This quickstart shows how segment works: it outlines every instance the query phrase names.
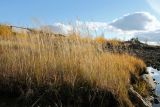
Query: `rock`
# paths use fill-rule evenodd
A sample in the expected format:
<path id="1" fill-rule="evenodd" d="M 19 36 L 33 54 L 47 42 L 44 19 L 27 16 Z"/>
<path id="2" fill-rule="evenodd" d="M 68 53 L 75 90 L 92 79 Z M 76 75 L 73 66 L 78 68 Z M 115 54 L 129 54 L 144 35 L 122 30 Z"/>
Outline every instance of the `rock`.
<path id="1" fill-rule="evenodd" d="M 129 91 L 129 95 L 130 97 L 132 102 L 139 107 L 152 107 L 152 105 L 151 101 L 147 100 L 149 101 L 147 101 L 138 93 L 132 88 L 134 87 L 130 87 L 128 93 Z"/>
<path id="2" fill-rule="evenodd" d="M 155 105 L 156 104 L 159 104 L 160 102 L 156 97 L 154 100 Z"/>
<path id="3" fill-rule="evenodd" d="M 156 85 L 154 81 L 152 76 L 149 74 L 145 74 L 143 75 L 142 76 L 142 77 L 149 85 L 152 90 L 155 90 L 156 89 Z"/>

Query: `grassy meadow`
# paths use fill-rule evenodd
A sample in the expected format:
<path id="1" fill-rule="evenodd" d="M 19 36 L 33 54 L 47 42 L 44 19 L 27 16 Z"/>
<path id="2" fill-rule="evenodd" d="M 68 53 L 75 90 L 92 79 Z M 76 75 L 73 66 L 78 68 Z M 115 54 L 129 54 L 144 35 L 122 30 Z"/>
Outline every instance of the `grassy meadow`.
<path id="1" fill-rule="evenodd" d="M 20 97 L 20 103 L 35 107 L 38 105 L 42 106 L 46 105 L 47 106 L 63 107 L 80 106 L 99 106 L 104 107 L 117 106 L 134 107 L 134 106 L 129 97 L 128 92 L 129 87 L 132 85 L 143 95 L 145 96 L 147 89 L 145 83 L 140 83 L 140 75 L 145 69 L 146 71 L 146 66 L 143 61 L 135 57 L 131 56 L 127 54 L 110 53 L 103 50 L 103 45 L 107 40 L 100 38 L 95 39 L 86 37 L 81 37 L 75 33 L 69 34 L 65 37 L 61 36 L 55 36 L 52 34 L 47 34 L 43 32 L 39 33 L 15 33 L 10 29 L 4 26 L 0 26 L 0 93 L 4 94 L 13 95 Z M 131 79 L 131 75 L 134 75 L 137 80 L 133 83 Z M 118 42 L 113 40 L 109 42 L 117 46 Z"/>

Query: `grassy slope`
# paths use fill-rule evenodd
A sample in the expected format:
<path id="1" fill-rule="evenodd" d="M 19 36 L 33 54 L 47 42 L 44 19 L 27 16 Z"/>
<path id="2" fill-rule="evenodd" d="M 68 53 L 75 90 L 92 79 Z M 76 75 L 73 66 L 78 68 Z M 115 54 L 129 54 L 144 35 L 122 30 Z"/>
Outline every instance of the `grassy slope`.
<path id="1" fill-rule="evenodd" d="M 133 106 L 129 98 L 128 93 L 128 89 L 131 83 L 131 74 L 135 75 L 138 79 L 142 71 L 144 71 L 146 66 L 141 60 L 131 56 L 127 54 L 115 54 L 107 52 L 103 52 L 102 45 L 99 41 L 88 38 L 81 38 L 76 35 L 70 35 L 66 37 L 62 37 L 48 36 L 44 34 L 38 34 L 17 34 L 8 38 L 6 38 L 3 36 L 0 37 L 0 92 L 9 93 L 20 95 L 24 97 L 27 101 L 23 102 L 27 105 L 37 104 L 41 105 L 45 104 L 56 106 L 54 105 L 71 106 L 110 106 L 114 103 L 114 106 Z M 41 98 L 41 95 L 45 100 L 40 101 L 36 103 L 37 99 Z M 139 91 L 146 92 L 146 87 Z M 41 104 L 40 102 L 45 102 Z"/>

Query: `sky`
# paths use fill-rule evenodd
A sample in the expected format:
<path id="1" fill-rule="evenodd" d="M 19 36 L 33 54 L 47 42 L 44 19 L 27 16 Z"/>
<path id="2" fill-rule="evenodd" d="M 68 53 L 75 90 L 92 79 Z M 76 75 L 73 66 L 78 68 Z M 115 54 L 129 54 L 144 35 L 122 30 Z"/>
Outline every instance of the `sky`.
<path id="1" fill-rule="evenodd" d="M 0 2 L 0 15 L 1 13 L 0 21 L 18 25 L 20 24 L 23 25 L 29 25 L 33 23 L 32 21 L 36 19 L 43 22 L 44 23 L 50 24 L 56 22 L 68 22 L 77 20 L 90 21 L 90 20 L 95 21 L 106 22 L 111 21 L 118 17 L 120 17 L 125 14 L 127 13 L 131 13 L 139 11 L 148 11 L 153 13 L 146 1 L 147 0 L 3 0 L 1 1 Z"/>
<path id="2" fill-rule="evenodd" d="M 70 23 L 73 23 L 81 29 L 85 29 L 84 24 L 91 32 L 95 31 L 99 33 L 104 33 L 106 37 L 109 35 L 108 38 L 112 37 L 123 38 L 127 37 L 136 36 L 140 38 L 144 41 L 145 37 L 153 42 L 160 40 L 159 34 L 160 34 L 160 26 L 159 22 L 160 18 L 160 0 L 0 0 L 0 23 L 6 23 L 18 26 L 34 27 L 36 25 L 49 25 L 55 32 L 62 33 L 69 33 L 67 32 L 73 28 L 70 25 Z M 153 37 L 147 35 L 155 35 Z"/>

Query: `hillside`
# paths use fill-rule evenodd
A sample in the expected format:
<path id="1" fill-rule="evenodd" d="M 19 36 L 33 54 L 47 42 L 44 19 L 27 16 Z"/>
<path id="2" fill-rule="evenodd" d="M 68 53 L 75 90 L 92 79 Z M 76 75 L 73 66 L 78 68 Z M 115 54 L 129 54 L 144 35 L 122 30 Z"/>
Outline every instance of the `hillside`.
<path id="1" fill-rule="evenodd" d="M 87 106 L 100 107 L 146 107 L 143 99 L 145 99 L 152 95 L 151 89 L 148 85 L 146 81 L 143 80 L 142 75 L 147 73 L 145 63 L 140 59 L 136 57 L 130 55 L 126 53 L 114 52 L 108 51 L 104 52 L 104 44 L 100 43 L 98 39 L 94 39 L 86 37 L 82 37 L 75 33 L 70 34 L 66 36 L 60 36 L 44 32 L 31 32 L 27 33 L 19 32 L 15 32 L 11 29 L 3 25 L 0 29 L 3 28 L 0 32 L 0 101 L 0 106 L 8 107 L 19 107 L 23 106 L 30 107 L 57 107 L 61 106 L 68 107 L 76 107 L 74 106 L 82 107 Z M 114 50 L 117 48 L 110 48 L 110 50 Z M 117 45 L 107 45 L 112 47 Z M 107 43 L 104 39 L 103 43 Z"/>

